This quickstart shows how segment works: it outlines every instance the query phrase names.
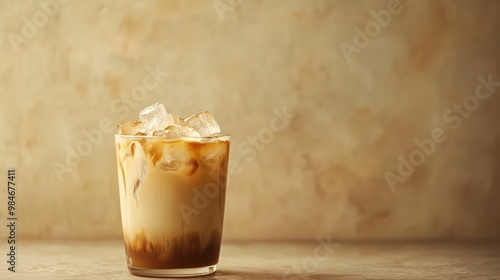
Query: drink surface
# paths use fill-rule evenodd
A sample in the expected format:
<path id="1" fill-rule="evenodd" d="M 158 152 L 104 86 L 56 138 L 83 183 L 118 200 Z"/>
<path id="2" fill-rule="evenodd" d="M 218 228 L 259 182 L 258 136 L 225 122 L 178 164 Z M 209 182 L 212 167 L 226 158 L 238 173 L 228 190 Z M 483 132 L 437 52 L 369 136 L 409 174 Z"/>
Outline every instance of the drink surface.
<path id="1" fill-rule="evenodd" d="M 127 259 L 129 267 L 157 269 L 180 268 L 192 268 L 217 264 L 219 255 L 223 224 L 229 144 L 229 137 L 201 138 L 197 140 L 182 139 L 172 140 L 159 137 L 124 136 L 115 135 L 122 223 Z"/>

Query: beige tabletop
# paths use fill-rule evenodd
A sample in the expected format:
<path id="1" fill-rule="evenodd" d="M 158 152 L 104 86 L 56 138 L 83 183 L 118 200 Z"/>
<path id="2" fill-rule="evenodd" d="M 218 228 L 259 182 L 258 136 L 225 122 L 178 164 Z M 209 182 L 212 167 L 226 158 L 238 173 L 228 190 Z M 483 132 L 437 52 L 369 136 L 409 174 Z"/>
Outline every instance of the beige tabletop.
<path id="1" fill-rule="evenodd" d="M 500 279 L 500 243 L 475 242 L 463 243 L 416 242 L 410 243 L 397 242 L 377 243 L 334 243 L 323 240 L 317 242 L 303 243 L 224 243 L 219 264 L 219 271 L 212 275 L 195 279 L 314 279 Z M 22 241 L 18 243 L 16 273 L 9 272 L 4 260 L 1 264 L 0 279 L 20 279 L 24 280 L 37 279 L 145 279 L 130 275 L 125 265 L 124 249 L 119 241 L 99 242 L 56 242 Z"/>

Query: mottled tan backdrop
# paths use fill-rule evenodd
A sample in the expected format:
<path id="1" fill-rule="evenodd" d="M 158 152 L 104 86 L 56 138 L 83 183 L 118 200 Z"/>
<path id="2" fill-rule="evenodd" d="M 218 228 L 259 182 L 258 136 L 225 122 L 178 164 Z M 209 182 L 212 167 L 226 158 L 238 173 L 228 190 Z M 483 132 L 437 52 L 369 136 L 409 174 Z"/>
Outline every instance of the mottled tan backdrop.
<path id="1" fill-rule="evenodd" d="M 229 240 L 311 239 L 329 235 L 336 239 L 395 239 L 500 238 L 500 88 L 500 1 L 312 1 L 300 0 L 236 1 L 98 0 L 86 1 L 0 1 L 0 157 L 0 217 L 3 222 L 6 212 L 6 169 L 15 166 L 18 174 L 17 210 L 19 221 L 18 234 L 24 238 L 71 239 L 121 238 L 119 203 L 111 123 L 136 118 L 140 109 L 157 101 L 163 102 L 169 111 L 185 116 L 206 108 L 214 114 L 225 132 L 232 133 L 232 168 L 227 200 L 224 239 Z"/>

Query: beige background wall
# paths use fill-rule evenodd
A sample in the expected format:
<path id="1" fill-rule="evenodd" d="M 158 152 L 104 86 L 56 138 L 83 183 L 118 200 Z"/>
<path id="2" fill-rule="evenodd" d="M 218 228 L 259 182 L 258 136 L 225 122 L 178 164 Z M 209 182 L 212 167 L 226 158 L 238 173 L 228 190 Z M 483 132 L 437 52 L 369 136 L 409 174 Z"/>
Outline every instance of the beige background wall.
<path id="1" fill-rule="evenodd" d="M 368 45 L 346 59 L 339 45 L 343 42 L 354 45 L 355 27 L 363 28 L 374 19 L 371 13 L 387 9 L 389 1 L 258 1 L 244 0 L 219 18 L 212 1 L 116 1 L 74 1 L 50 6 L 52 10 L 44 22 L 44 12 L 38 1 L 1 1 L 0 6 L 0 174 L 5 174 L 8 167 L 17 167 L 19 235 L 26 238 L 69 239 L 120 238 L 119 202 L 112 132 L 107 131 L 92 146 L 92 150 L 58 179 L 52 165 L 65 164 L 68 149 L 76 149 L 86 138 L 84 132 L 99 129 L 100 122 L 135 119 L 140 109 L 156 101 L 163 102 L 170 111 L 185 116 L 206 108 L 214 114 L 225 132 L 232 134 L 231 158 L 235 167 L 230 180 L 224 236 L 225 240 L 244 240 L 309 239 L 329 235 L 337 239 L 393 239 L 500 238 L 500 167 L 499 86 L 466 117 L 447 111 L 466 99 L 474 105 L 473 97 L 480 75 L 500 82 L 500 3 L 496 1 L 402 1 L 386 26 L 374 31 Z M 431 137 L 435 128 L 441 128 L 446 138 L 404 182 L 397 182 L 392 190 L 384 176 L 386 171 L 397 172 L 400 155 L 407 160 L 417 146 L 413 141 Z M 155 88 L 143 94 L 133 91 L 149 73 L 148 67 L 170 73 Z M 264 138 L 276 111 L 285 109 L 295 116 L 284 130 Z M 5 218 L 6 192 L 4 186 L 0 190 L 0 219 Z M 251 149 L 251 138 L 261 135 L 267 143 Z M 40 17 L 35 31 L 26 29 L 33 17 Z"/>

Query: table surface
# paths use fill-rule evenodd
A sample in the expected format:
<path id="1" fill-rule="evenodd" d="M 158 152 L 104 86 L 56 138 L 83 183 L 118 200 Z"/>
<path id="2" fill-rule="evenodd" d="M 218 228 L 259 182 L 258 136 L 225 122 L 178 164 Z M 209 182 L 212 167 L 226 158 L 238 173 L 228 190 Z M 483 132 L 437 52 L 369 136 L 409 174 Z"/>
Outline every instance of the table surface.
<path id="1" fill-rule="evenodd" d="M 419 242 L 353 243 L 349 242 L 333 243 L 326 240 L 308 243 L 224 243 L 219 264 L 219 270 L 214 274 L 196 279 L 310 279 L 500 279 L 500 243 L 496 242 L 442 243 L 438 242 Z M 5 260 L 1 261 L 0 279 L 20 279 L 24 280 L 37 279 L 147 279 L 130 275 L 126 267 L 123 245 L 119 241 L 99 242 L 74 242 L 20 241 L 17 248 L 16 273 L 9 272 Z M 0 247 L 2 259 L 6 259 L 4 242 Z"/>

